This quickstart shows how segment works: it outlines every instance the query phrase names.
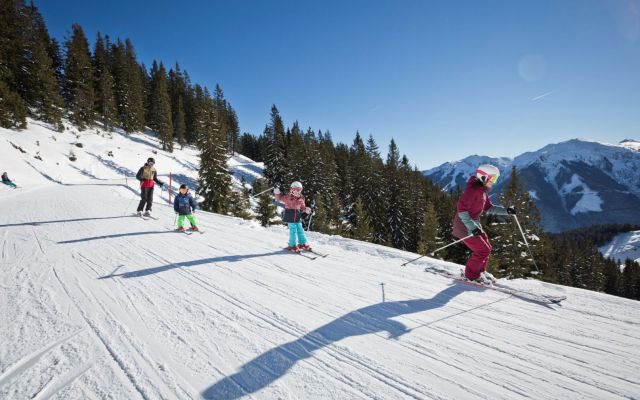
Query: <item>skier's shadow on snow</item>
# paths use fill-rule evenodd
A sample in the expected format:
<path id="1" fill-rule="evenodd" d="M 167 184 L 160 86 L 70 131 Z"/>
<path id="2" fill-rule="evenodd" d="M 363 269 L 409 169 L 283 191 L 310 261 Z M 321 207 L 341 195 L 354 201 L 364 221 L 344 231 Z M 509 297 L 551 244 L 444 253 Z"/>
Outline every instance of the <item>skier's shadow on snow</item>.
<path id="1" fill-rule="evenodd" d="M 37 221 L 18 223 L 0 225 L 0 228 L 14 227 L 23 226 L 36 226 L 50 224 L 63 223 L 80 222 L 98 220 L 120 219 L 125 218 L 139 218 L 132 215 L 126 215 L 124 216 L 96 217 L 92 217 L 71 219 L 54 220 L 46 221 Z"/>
<path id="2" fill-rule="evenodd" d="M 84 242 L 98 240 L 110 239 L 115 238 L 136 236 L 140 236 L 162 234 L 173 234 L 173 231 L 164 230 L 160 231 L 151 231 L 133 232 L 117 234 L 106 235 L 90 237 L 83 238 L 63 241 L 57 242 L 57 244 L 71 244 Z"/>
<path id="3" fill-rule="evenodd" d="M 274 255 L 285 255 L 289 254 L 280 251 L 279 251 L 265 253 L 255 254 L 231 255 L 209 258 L 168 264 L 156 267 L 140 270 L 127 272 L 119 274 L 112 274 L 100 277 L 97 279 L 105 279 L 118 277 L 127 278 L 138 278 L 171 270 L 176 268 L 189 267 L 200 265 L 217 263 L 218 262 L 233 262 L 240 261 L 244 259 L 262 257 Z"/>
<path id="4" fill-rule="evenodd" d="M 445 305 L 452 299 L 465 291 L 473 290 L 477 291 L 482 290 L 461 285 L 454 284 L 429 299 L 424 299 L 384 302 L 365 307 L 351 312 L 308 333 L 296 340 L 276 347 L 257 357 L 242 366 L 238 372 L 219 381 L 201 393 L 205 399 L 232 400 L 254 393 L 266 387 L 285 375 L 297 362 L 312 357 L 315 351 L 349 337 L 377 333 L 387 332 L 390 339 L 397 339 L 411 330 L 405 325 L 392 319 L 398 316 L 426 311 L 439 308 Z"/>

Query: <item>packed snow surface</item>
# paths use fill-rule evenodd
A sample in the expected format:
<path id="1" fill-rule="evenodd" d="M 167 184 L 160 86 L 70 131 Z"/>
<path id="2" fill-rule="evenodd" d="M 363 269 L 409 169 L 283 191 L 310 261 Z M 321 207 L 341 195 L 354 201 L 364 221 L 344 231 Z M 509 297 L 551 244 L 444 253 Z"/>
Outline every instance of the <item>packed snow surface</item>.
<path id="1" fill-rule="evenodd" d="M 195 213 L 203 234 L 173 233 L 174 212 L 157 191 L 154 213 L 158 220 L 132 217 L 138 188 L 123 179 L 119 169 L 135 170 L 156 142 L 146 137 L 80 135 L 83 146 L 74 165 L 54 144 L 45 152 L 46 135 L 39 139 L 43 161 L 33 160 L 36 132 L 0 133 L 28 150 L 28 155 L 0 142 L 0 158 L 22 190 L 0 189 L 0 399 L 589 399 L 631 399 L 640 394 L 640 302 L 536 281 L 518 280 L 506 283 L 524 290 L 568 296 L 561 305 L 545 306 L 492 290 L 475 287 L 422 271 L 425 266 L 437 266 L 456 272 L 461 266 L 427 257 L 405 268 L 399 265 L 416 254 L 334 236 L 309 233 L 311 245 L 329 257 L 314 260 L 282 251 L 288 233 L 283 226 L 264 228 L 253 222 L 202 212 Z M 158 171 L 173 169 L 194 180 L 192 162 L 182 151 L 173 156 L 157 151 Z M 120 156 L 98 159 L 98 146 L 110 147 L 121 141 Z M 259 171 L 248 159 L 244 161 L 247 173 Z"/>

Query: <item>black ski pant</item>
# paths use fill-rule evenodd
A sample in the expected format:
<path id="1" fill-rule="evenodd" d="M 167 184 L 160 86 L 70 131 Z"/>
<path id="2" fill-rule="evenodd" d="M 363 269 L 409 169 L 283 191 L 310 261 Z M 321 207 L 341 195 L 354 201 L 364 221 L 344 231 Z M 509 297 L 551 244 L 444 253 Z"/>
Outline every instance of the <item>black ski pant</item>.
<path id="1" fill-rule="evenodd" d="M 151 211 L 152 206 L 153 202 L 153 195 L 154 187 L 149 187 L 151 188 L 141 188 L 141 200 L 138 206 L 137 211 L 144 211 L 145 203 L 146 205 L 146 211 Z"/>

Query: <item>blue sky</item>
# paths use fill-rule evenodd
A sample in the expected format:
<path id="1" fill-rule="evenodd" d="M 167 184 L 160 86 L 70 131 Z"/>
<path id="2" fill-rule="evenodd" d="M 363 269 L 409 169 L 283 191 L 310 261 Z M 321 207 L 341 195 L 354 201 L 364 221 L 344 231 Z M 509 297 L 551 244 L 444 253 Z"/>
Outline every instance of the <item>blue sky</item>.
<path id="1" fill-rule="evenodd" d="M 372 133 L 383 150 L 392 137 L 421 170 L 474 154 L 509 157 L 574 137 L 615 143 L 626 138 L 640 139 L 640 0 L 430 1 L 426 0 L 232 1 L 125 1 L 35 0 L 53 36 L 64 39 L 74 21 L 83 26 L 92 46 L 97 32 L 131 38 L 142 61 L 149 65 L 154 58 L 171 65 L 178 60 L 194 81 L 213 88 L 218 82 L 238 113 L 242 131 L 260 134 L 269 119 L 270 104 L 276 104 L 288 126 L 297 119 L 302 126 L 331 131 L 335 141 L 351 142 L 357 129 L 366 136 Z"/>

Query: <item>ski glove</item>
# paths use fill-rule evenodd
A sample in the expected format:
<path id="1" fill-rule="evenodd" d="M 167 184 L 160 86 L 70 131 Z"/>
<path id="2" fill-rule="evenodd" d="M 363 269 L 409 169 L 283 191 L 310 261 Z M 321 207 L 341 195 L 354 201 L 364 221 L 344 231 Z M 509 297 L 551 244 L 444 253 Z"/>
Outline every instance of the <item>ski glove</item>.
<path id="1" fill-rule="evenodd" d="M 475 236 L 479 236 L 483 234 L 483 232 L 481 228 L 477 228 L 473 230 L 472 234 Z"/>
<path id="2" fill-rule="evenodd" d="M 306 214 L 311 214 L 311 209 L 310 207 L 306 207 L 304 211 Z"/>
<path id="3" fill-rule="evenodd" d="M 516 208 L 513 206 L 509 206 L 506 210 L 508 214 L 512 215 L 516 215 L 517 213 Z"/>
<path id="4" fill-rule="evenodd" d="M 278 195 L 282 192 L 277 188 L 275 188 L 273 191 L 274 194 Z"/>

